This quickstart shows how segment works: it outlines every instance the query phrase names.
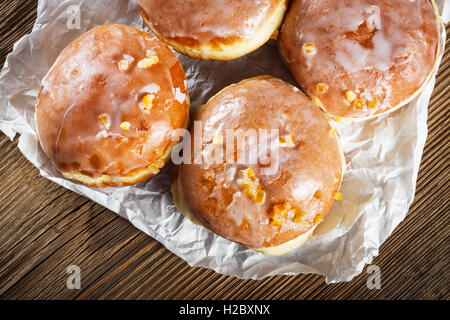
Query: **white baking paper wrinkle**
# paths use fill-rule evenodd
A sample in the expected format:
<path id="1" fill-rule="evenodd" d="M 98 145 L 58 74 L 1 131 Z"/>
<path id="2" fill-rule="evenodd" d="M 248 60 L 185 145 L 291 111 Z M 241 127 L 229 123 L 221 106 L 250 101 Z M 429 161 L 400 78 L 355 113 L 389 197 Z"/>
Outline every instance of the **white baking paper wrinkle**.
<path id="1" fill-rule="evenodd" d="M 170 190 L 171 182 L 171 167 L 167 168 L 155 178 L 136 186 L 123 188 L 94 189 L 64 179 L 52 165 L 39 146 L 34 125 L 34 107 L 41 81 L 60 52 L 67 44 L 87 30 L 97 25 L 111 23 L 128 24 L 148 31 L 140 17 L 136 1 L 86 0 L 71 1 L 41 0 L 38 6 L 38 17 L 32 32 L 16 43 L 13 52 L 8 56 L 0 77 L 0 129 L 11 139 L 20 134 L 19 147 L 24 156 L 38 168 L 43 176 L 67 188 L 91 199 L 126 218 L 135 226 L 157 240 L 192 266 L 211 268 L 217 272 L 242 278 L 260 279 L 271 275 L 309 273 L 323 274 L 328 283 L 350 280 L 363 271 L 364 266 L 371 263 L 381 245 L 404 218 L 413 199 L 418 171 L 427 134 L 427 108 L 434 85 L 434 77 L 418 99 L 390 115 L 359 123 L 337 125 L 348 164 L 342 187 L 344 198 L 335 204 L 310 241 L 302 247 L 281 257 L 266 256 L 222 238 L 192 223 L 178 212 L 173 203 Z M 197 61 L 178 54 L 186 71 L 193 108 L 197 107 L 225 86 L 253 76 L 268 74 L 295 83 L 279 58 L 276 42 L 272 41 L 252 54 L 230 62 Z M 70 30 L 67 26 L 68 17 L 79 8 L 81 29 Z M 443 17 L 449 18 L 449 4 L 438 0 Z M 442 27 L 441 56 L 442 56 L 446 30 Z"/>

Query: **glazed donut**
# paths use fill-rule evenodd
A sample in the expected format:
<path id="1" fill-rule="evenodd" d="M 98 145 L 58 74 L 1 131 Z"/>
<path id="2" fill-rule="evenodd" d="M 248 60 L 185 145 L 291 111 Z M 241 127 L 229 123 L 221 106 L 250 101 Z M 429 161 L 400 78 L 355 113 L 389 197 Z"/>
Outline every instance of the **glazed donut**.
<path id="1" fill-rule="evenodd" d="M 322 111 L 296 88 L 278 79 L 267 76 L 263 76 L 243 81 L 225 88 L 197 111 L 191 135 L 193 155 L 190 163 L 183 162 L 177 169 L 172 188 L 174 202 L 182 213 L 196 223 L 205 227 L 223 237 L 266 254 L 281 255 L 298 247 L 310 238 L 315 228 L 323 219 L 335 200 L 342 196 L 338 191 L 342 180 L 345 162 L 335 130 L 331 128 Z M 247 144 L 237 143 L 230 146 L 229 142 L 250 131 L 259 134 L 258 140 L 247 140 Z M 276 135 L 262 133 L 261 129 L 278 131 Z M 199 134 L 202 138 L 201 149 L 195 148 Z M 250 156 L 239 159 L 244 154 L 259 155 L 251 162 Z M 221 152 L 217 150 L 222 150 L 223 157 L 212 158 Z"/>
<path id="2" fill-rule="evenodd" d="M 410 102 L 420 93 L 432 75 L 438 57 L 439 37 L 439 15 L 434 1 L 426 0 L 344 0 L 340 1 L 318 0 L 294 0 L 288 13 L 280 37 L 280 50 L 284 61 L 298 83 L 313 101 L 331 116 L 349 118 L 353 120 L 370 118 L 393 111 Z"/>
<path id="3" fill-rule="evenodd" d="M 36 127 L 42 148 L 56 167 L 65 177 L 93 187 L 118 186 L 136 184 L 158 173 L 169 157 L 172 146 L 178 142 L 172 140 L 175 131 L 187 125 L 190 105 L 185 74 L 179 61 L 170 49 L 163 43 L 149 34 L 129 26 L 117 25 L 103 25 L 90 30 L 68 45 L 61 53 L 42 82 L 36 107 Z"/>
<path id="4" fill-rule="evenodd" d="M 286 10 L 287 0 L 138 0 L 141 14 L 148 25 L 157 36 L 176 50 L 193 58 L 219 60 L 231 60 L 252 52 L 268 41 L 281 25 Z"/>

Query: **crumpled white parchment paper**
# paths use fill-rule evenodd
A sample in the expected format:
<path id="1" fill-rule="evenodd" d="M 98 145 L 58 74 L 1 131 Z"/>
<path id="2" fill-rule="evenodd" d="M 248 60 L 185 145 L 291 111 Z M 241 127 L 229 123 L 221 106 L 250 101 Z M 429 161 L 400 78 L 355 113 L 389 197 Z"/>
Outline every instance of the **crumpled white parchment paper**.
<path id="1" fill-rule="evenodd" d="M 361 272 L 366 264 L 370 264 L 381 245 L 404 218 L 414 197 L 417 175 L 427 134 L 427 108 L 434 84 L 434 77 L 418 99 L 390 115 L 358 123 L 336 124 L 348 164 L 342 188 L 344 199 L 336 203 L 308 243 L 295 251 L 280 257 L 266 256 L 224 239 L 192 223 L 178 212 L 173 203 L 170 190 L 171 182 L 171 167 L 149 181 L 132 187 L 99 189 L 90 188 L 64 179 L 52 165 L 39 146 L 34 125 L 34 107 L 41 81 L 60 52 L 67 44 L 87 30 L 97 25 L 111 23 L 127 24 L 149 31 L 140 17 L 136 1 L 114 0 L 39 0 L 38 17 L 31 34 L 27 35 L 15 44 L 13 52 L 9 55 L 0 76 L 0 129 L 12 139 L 20 133 L 19 147 L 24 156 L 38 168 L 43 176 L 104 206 L 127 219 L 135 226 L 157 240 L 191 265 L 210 268 L 219 273 L 245 278 L 260 279 L 267 276 L 282 274 L 315 273 L 324 275 L 327 282 L 349 281 Z M 288 71 L 279 58 L 276 42 L 272 41 L 255 52 L 236 60 L 228 62 L 200 61 L 178 55 L 186 71 L 193 109 L 197 107 L 225 86 L 253 76 L 268 74 L 294 83 Z M 437 1 L 444 20 L 448 22 L 450 5 L 443 0 Z M 80 17 L 80 29 L 69 29 L 76 24 L 77 9 Z M 445 29 L 442 25 L 441 58 L 445 41 Z"/>

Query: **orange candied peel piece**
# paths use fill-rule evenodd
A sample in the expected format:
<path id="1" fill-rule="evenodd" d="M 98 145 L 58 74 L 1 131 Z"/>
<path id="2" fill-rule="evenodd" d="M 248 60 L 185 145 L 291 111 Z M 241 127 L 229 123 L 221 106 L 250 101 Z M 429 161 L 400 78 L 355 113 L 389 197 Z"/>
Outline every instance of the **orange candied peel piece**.
<path id="1" fill-rule="evenodd" d="M 379 107 L 380 105 L 380 101 L 376 99 L 374 99 L 370 101 L 368 107 L 371 109 L 375 109 Z"/>
<path id="2" fill-rule="evenodd" d="M 292 135 L 286 135 L 279 138 L 279 142 L 281 147 L 286 147 L 290 148 L 295 147 L 295 137 Z"/>
<path id="3" fill-rule="evenodd" d="M 111 122 L 109 116 L 106 114 L 101 114 L 98 118 L 98 120 L 101 126 L 105 129 L 109 129 L 111 124 Z"/>
<path id="4" fill-rule="evenodd" d="M 314 224 L 318 224 L 322 222 L 324 219 L 324 215 L 322 214 L 318 214 L 314 219 Z"/>
<path id="5" fill-rule="evenodd" d="M 244 177 L 246 177 L 251 178 L 256 176 L 255 172 L 254 171 L 251 167 L 250 167 L 242 171 L 243 175 L 244 173 Z"/>
<path id="6" fill-rule="evenodd" d="M 269 215 L 272 225 L 276 227 L 281 227 L 283 221 L 291 208 L 290 204 L 286 202 L 286 203 L 275 205 L 273 206 L 272 210 Z"/>
<path id="7" fill-rule="evenodd" d="M 263 190 L 258 190 L 256 194 L 255 200 L 254 200 L 257 204 L 261 204 L 260 205 L 264 203 L 266 198 L 266 192 Z"/>
<path id="8" fill-rule="evenodd" d="M 151 94 L 148 94 L 144 96 L 142 101 L 144 106 L 145 111 L 146 110 L 150 110 L 153 106 L 153 102 L 155 98 L 155 96 Z"/>
<path id="9" fill-rule="evenodd" d="M 253 169 L 248 167 L 246 170 L 242 170 L 243 176 L 240 183 L 243 189 L 245 196 L 260 205 L 264 203 L 266 198 L 266 193 L 261 187 L 258 179 Z"/>
<path id="10" fill-rule="evenodd" d="M 159 61 L 159 57 L 155 55 L 152 56 L 144 58 L 138 62 L 138 68 L 147 68 L 152 66 L 158 63 Z"/>
<path id="11" fill-rule="evenodd" d="M 300 210 L 301 209 L 295 208 L 294 210 L 295 214 L 293 220 L 294 223 L 300 223 L 303 218 L 305 214 L 305 213 Z"/>
<path id="12" fill-rule="evenodd" d="M 347 101 L 351 103 L 352 102 L 356 100 L 357 98 L 357 97 L 356 93 L 351 90 L 349 90 L 345 92 L 345 96 Z"/>
<path id="13" fill-rule="evenodd" d="M 329 87 L 326 83 L 318 83 L 316 87 L 316 91 L 319 93 L 324 93 L 328 91 Z"/>
<path id="14" fill-rule="evenodd" d="M 303 45 L 303 49 L 306 54 L 310 54 L 315 53 L 316 49 L 314 45 L 315 44 L 307 43 Z"/>
<path id="15" fill-rule="evenodd" d="M 295 223 L 299 223 L 302 219 L 304 215 L 304 213 L 298 208 L 294 206 L 291 203 L 287 202 L 283 202 L 285 203 L 274 205 L 272 209 L 272 210 L 269 215 L 270 220 L 272 225 L 276 227 L 281 227 L 283 222 L 288 215 L 291 211 L 294 215 L 293 220 Z"/>
<path id="16" fill-rule="evenodd" d="M 131 124 L 129 122 L 125 121 L 126 122 L 122 122 L 120 125 L 120 128 L 126 131 L 128 131 L 130 128 Z"/>
<path id="17" fill-rule="evenodd" d="M 364 109 L 366 106 L 366 100 L 363 98 L 358 98 L 360 99 L 356 99 L 353 103 L 353 108 L 359 110 Z"/>
<path id="18" fill-rule="evenodd" d="M 125 71 L 129 70 L 129 61 L 127 60 L 121 60 L 119 63 L 119 70 L 121 71 Z"/>
<path id="19" fill-rule="evenodd" d="M 312 97 L 314 98 L 312 100 L 314 104 L 319 107 L 323 107 L 323 104 L 321 100 L 317 97 Z"/>

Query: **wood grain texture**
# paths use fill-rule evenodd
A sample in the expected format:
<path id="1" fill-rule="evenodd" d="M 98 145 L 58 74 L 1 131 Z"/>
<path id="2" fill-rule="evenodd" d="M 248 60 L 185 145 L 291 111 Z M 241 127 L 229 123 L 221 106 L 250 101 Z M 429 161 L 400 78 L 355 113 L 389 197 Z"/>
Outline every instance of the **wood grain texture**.
<path id="1" fill-rule="evenodd" d="M 374 261 L 382 270 L 382 290 L 369 290 L 366 285 L 368 275 L 364 272 L 350 283 L 326 285 L 323 278 L 317 275 L 275 276 L 260 281 L 244 280 L 217 274 L 210 270 L 190 267 L 156 241 L 136 229 L 127 221 L 100 206 L 41 177 L 38 171 L 19 152 L 17 141 L 11 142 L 1 133 L 0 140 L 0 299 L 449 299 L 449 196 L 449 140 L 450 60 L 449 39 L 446 51 L 437 79 L 437 84 L 429 108 L 429 135 L 418 179 L 416 198 L 407 217 L 383 246 Z M 32 0 L 0 1 L 0 66 L 14 43 L 31 30 L 36 16 L 36 1 Z M 67 290 L 66 285 L 66 267 L 72 264 L 80 266 L 82 273 L 82 290 Z M 450 26 L 447 26 L 447 37 L 450 38 Z"/>

